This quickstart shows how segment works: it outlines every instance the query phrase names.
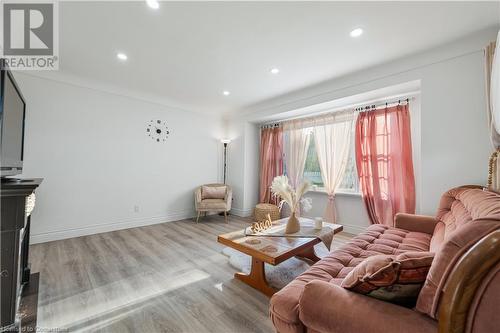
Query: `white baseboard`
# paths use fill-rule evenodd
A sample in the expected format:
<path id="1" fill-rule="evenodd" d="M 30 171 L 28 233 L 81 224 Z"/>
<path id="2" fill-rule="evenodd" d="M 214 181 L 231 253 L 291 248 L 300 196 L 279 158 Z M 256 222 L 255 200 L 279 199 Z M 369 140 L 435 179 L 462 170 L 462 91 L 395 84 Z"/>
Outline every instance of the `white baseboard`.
<path id="1" fill-rule="evenodd" d="M 254 208 L 248 209 L 241 209 L 232 207 L 230 213 L 232 214 L 241 217 L 249 217 L 253 215 Z"/>
<path id="2" fill-rule="evenodd" d="M 133 218 L 125 219 L 118 221 L 113 221 L 96 225 L 87 226 L 80 228 L 68 229 L 30 235 L 30 243 L 34 244 L 77 237 L 101 233 L 125 229 L 163 223 L 192 218 L 196 216 L 194 211 L 190 210 L 185 211 L 173 212 L 163 216 Z"/>

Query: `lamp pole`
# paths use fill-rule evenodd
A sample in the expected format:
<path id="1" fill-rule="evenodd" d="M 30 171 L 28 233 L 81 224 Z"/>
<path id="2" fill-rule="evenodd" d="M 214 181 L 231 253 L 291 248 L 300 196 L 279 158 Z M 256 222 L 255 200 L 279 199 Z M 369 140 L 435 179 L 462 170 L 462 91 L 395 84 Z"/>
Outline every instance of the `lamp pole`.
<path id="1" fill-rule="evenodd" d="M 221 139 L 222 144 L 223 142 L 224 150 L 224 162 L 223 177 L 223 183 L 226 184 L 227 163 L 227 148 L 228 144 L 232 141 L 229 139 Z"/>
<path id="2" fill-rule="evenodd" d="M 226 184 L 226 179 L 227 161 L 227 147 L 228 143 L 226 142 L 224 142 L 224 166 L 223 179 L 223 183 Z"/>

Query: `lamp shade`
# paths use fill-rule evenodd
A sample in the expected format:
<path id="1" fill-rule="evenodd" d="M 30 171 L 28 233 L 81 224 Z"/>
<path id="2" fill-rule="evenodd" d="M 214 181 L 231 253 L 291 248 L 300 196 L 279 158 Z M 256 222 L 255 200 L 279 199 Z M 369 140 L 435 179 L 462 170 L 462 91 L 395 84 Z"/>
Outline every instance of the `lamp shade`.
<path id="1" fill-rule="evenodd" d="M 229 144 L 231 141 L 231 139 L 221 139 L 221 143 L 225 144 Z"/>

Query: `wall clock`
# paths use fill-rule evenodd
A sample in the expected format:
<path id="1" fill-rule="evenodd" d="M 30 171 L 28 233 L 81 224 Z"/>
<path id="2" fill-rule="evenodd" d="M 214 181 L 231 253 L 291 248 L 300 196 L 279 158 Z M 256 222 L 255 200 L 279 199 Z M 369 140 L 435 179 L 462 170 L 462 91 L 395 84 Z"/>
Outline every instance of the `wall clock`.
<path id="1" fill-rule="evenodd" d="M 147 133 L 150 138 L 157 142 L 164 142 L 169 137 L 170 131 L 165 121 L 159 120 L 151 120 L 147 126 L 146 131 Z"/>

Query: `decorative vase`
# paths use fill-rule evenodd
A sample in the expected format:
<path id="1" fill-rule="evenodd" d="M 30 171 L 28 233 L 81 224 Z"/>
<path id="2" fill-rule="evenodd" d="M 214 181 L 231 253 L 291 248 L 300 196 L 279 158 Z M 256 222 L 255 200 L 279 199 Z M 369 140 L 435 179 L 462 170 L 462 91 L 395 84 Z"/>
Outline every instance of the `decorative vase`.
<path id="1" fill-rule="evenodd" d="M 295 212 L 294 211 L 290 217 L 289 218 L 286 227 L 285 232 L 286 234 L 290 234 L 298 232 L 300 229 L 300 224 Z"/>

